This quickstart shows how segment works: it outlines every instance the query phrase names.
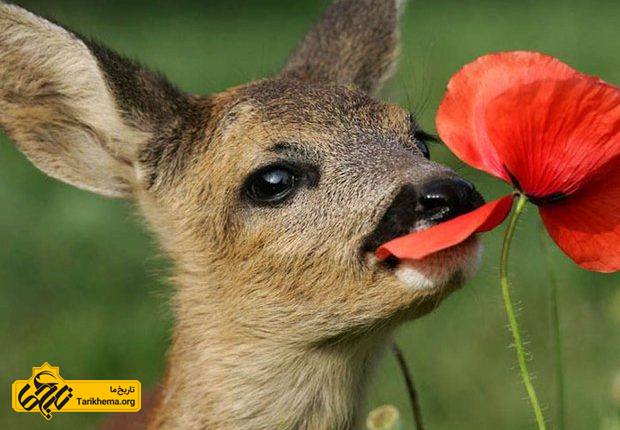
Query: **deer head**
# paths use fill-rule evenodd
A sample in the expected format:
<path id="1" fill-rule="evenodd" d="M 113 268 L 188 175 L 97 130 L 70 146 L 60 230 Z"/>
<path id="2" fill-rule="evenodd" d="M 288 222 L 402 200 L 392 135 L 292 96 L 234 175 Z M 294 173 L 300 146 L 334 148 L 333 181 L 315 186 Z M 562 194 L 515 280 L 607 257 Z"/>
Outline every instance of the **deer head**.
<path id="1" fill-rule="evenodd" d="M 474 187 L 447 168 L 429 160 L 425 134 L 409 112 L 374 98 L 392 70 L 398 53 L 398 20 L 403 2 L 398 0 L 337 0 L 295 50 L 278 75 L 207 96 L 191 96 L 180 91 L 162 77 L 94 42 L 15 6 L 0 3 L 0 124 L 29 160 L 47 175 L 105 196 L 133 199 L 174 263 L 176 327 L 170 352 L 168 373 L 153 428 L 273 429 L 278 428 L 343 429 L 353 427 L 369 370 L 393 329 L 401 322 L 422 316 L 463 283 L 476 266 L 479 245 L 474 239 L 420 261 L 377 261 L 372 255 L 378 244 L 475 208 L 482 202 Z"/>

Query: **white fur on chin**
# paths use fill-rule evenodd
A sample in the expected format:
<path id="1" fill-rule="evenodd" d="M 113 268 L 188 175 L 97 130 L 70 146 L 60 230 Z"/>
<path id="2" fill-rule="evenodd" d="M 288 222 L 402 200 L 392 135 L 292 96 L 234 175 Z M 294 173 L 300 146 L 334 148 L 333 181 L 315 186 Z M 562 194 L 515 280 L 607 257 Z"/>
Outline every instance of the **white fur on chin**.
<path id="1" fill-rule="evenodd" d="M 462 278 L 467 279 L 473 276 L 480 264 L 482 253 L 482 247 L 478 240 L 474 238 L 454 247 L 441 251 L 421 260 L 401 260 L 394 270 L 395 277 L 407 287 L 415 291 L 430 291 L 443 288 L 454 280 L 454 276 L 460 272 Z"/>

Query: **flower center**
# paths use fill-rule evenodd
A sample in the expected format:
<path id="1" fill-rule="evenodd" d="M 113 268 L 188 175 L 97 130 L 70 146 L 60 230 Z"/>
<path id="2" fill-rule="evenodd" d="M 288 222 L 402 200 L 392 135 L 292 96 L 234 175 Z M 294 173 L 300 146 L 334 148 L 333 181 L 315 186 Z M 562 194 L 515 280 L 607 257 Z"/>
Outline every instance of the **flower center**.
<path id="1" fill-rule="evenodd" d="M 565 193 L 560 192 L 556 193 L 541 197 L 531 196 L 526 194 L 526 196 L 531 203 L 538 206 L 550 204 L 557 202 L 568 196 Z"/>
<path id="2" fill-rule="evenodd" d="M 505 171 L 507 172 L 512 184 L 520 193 L 524 194 L 531 203 L 538 206 L 555 203 L 567 197 L 566 193 L 558 192 L 554 193 L 544 196 L 539 197 L 530 195 L 524 192 L 519 182 L 515 176 L 504 166 Z"/>

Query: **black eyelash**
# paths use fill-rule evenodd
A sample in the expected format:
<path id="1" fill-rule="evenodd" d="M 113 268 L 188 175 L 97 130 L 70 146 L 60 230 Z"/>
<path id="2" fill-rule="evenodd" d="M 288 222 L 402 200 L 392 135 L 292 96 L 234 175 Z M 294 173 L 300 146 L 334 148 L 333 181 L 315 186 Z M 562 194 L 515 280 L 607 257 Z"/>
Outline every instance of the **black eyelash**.
<path id="1" fill-rule="evenodd" d="M 414 131 L 413 136 L 416 140 L 422 140 L 427 142 L 431 142 L 439 144 L 443 144 L 439 136 L 424 131 L 419 129 L 418 129 Z"/>
<path id="2" fill-rule="evenodd" d="M 444 144 L 443 143 L 439 136 L 435 134 L 429 133 L 425 131 L 420 128 L 414 114 L 409 114 L 409 119 L 411 126 L 411 134 L 414 139 L 429 142 L 440 144 Z"/>

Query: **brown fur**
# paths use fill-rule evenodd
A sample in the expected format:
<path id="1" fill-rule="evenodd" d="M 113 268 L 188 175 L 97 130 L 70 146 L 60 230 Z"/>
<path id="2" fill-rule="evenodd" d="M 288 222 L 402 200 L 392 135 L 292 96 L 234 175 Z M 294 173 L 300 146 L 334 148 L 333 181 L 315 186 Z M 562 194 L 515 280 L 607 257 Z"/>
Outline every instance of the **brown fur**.
<path id="1" fill-rule="evenodd" d="M 0 122 L 23 152 L 43 171 L 66 182 L 109 196 L 132 196 L 174 264 L 176 326 L 168 359 L 169 365 L 158 408 L 151 422 L 150 429 L 346 429 L 356 427 L 368 376 L 391 331 L 401 322 L 426 314 L 461 283 L 473 261 L 470 254 L 447 252 L 417 268 L 420 278 L 432 280 L 432 288 L 404 285 L 391 271 L 362 253 L 361 246 L 401 187 L 455 174 L 423 158 L 415 146 L 409 113 L 371 98 L 389 74 L 398 50 L 399 0 L 342 0 L 335 2 L 289 59 L 281 75 L 204 97 L 186 96 L 160 77 L 106 49 L 16 7 L 0 4 Z M 278 206 L 258 206 L 249 201 L 241 188 L 248 175 L 259 167 L 279 159 L 299 163 L 314 172 L 290 200 Z"/>

